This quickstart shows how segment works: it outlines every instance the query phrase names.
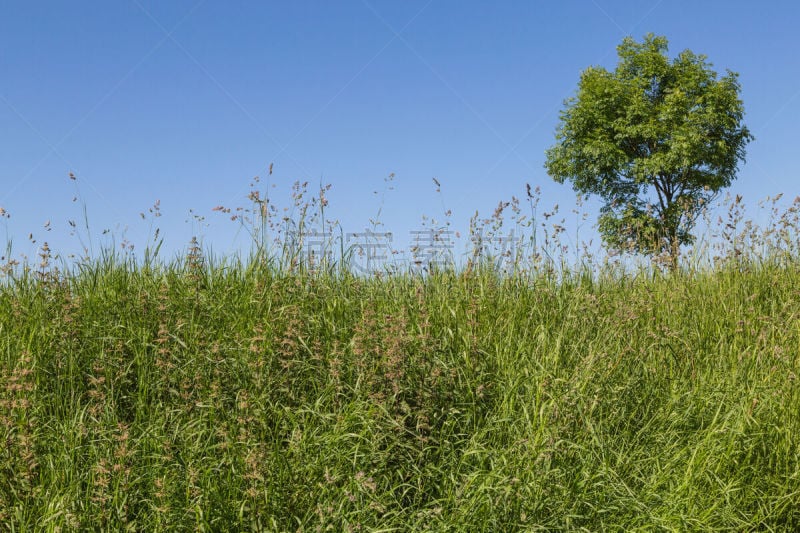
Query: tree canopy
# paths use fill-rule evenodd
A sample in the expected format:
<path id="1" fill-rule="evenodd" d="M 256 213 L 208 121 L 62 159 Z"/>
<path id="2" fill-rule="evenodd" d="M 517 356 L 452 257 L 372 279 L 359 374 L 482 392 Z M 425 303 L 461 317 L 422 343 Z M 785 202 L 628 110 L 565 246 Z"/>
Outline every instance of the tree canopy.
<path id="1" fill-rule="evenodd" d="M 599 229 L 605 243 L 615 249 L 650 254 L 668 253 L 676 264 L 680 246 L 693 243 L 692 229 L 701 207 L 723 188 L 731 184 L 745 155 L 745 145 L 754 138 L 743 124 L 744 109 L 737 74 L 730 71 L 720 78 L 705 57 L 686 50 L 670 61 L 667 55 L 668 42 L 665 37 L 648 34 L 640 44 L 628 36 L 618 47 L 619 63 L 612 73 L 601 67 L 590 67 L 581 73 L 576 95 L 565 102 L 556 136 L 557 143 L 547 150 L 545 168 L 557 182 L 569 181 L 579 193 L 599 195 L 605 202 L 599 218 Z"/>

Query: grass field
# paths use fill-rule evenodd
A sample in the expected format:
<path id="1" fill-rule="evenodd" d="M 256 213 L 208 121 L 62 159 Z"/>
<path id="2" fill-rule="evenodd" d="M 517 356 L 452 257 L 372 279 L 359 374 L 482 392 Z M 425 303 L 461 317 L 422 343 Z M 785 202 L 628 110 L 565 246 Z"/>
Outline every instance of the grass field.
<path id="1" fill-rule="evenodd" d="M 5 530 L 400 531 L 674 530 L 800 531 L 800 264 L 795 253 L 769 253 L 676 272 L 573 269 L 556 275 L 530 270 L 507 275 L 485 267 L 446 269 L 422 275 L 356 276 L 338 268 L 316 273 L 267 262 L 210 261 L 197 250 L 183 261 L 141 265 L 108 254 L 69 271 L 31 267 L 7 276 L 0 289 L 0 520 Z"/>

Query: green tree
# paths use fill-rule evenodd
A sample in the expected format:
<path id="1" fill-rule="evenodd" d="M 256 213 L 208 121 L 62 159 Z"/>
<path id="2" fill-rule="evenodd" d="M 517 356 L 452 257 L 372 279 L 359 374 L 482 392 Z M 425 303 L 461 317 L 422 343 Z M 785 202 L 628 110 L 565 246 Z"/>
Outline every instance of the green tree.
<path id="1" fill-rule="evenodd" d="M 599 218 L 599 230 L 606 245 L 614 249 L 653 255 L 667 253 L 676 268 L 681 246 L 693 243 L 692 230 L 699 212 L 722 188 L 730 185 L 745 154 L 745 145 L 754 138 L 742 123 L 744 111 L 737 74 L 730 71 L 720 78 L 704 56 L 685 50 L 672 60 L 667 57 L 668 40 L 649 33 L 641 44 L 628 36 L 618 47 L 619 62 L 614 73 L 600 67 L 589 67 L 581 75 L 576 96 L 566 100 L 556 136 L 557 143 L 547 150 L 545 166 L 550 176 L 560 183 L 570 179 L 575 190 L 583 194 L 599 195 L 605 202 Z"/>

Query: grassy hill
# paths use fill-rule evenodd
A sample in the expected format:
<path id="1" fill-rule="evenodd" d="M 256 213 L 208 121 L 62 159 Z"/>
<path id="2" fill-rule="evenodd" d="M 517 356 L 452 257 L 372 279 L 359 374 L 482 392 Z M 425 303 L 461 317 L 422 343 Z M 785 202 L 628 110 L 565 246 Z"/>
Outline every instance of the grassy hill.
<path id="1" fill-rule="evenodd" d="M 106 258 L 67 275 L 29 272 L 0 286 L 0 506 L 0 522 L 9 530 L 103 530 L 447 531 L 720 529 L 800 531 L 800 270 L 796 261 L 740 261 L 692 272 L 542 275 L 503 275 L 483 269 L 365 278 L 334 272 L 317 274 L 256 265 L 209 265 L 196 258 L 153 269 Z"/>

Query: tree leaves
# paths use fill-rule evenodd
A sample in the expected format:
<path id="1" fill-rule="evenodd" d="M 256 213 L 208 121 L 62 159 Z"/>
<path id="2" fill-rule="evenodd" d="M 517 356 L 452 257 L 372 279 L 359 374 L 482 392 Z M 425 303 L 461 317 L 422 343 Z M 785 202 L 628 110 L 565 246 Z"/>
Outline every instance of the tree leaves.
<path id="1" fill-rule="evenodd" d="M 721 79 L 704 56 L 685 50 L 672 60 L 667 57 L 668 43 L 665 37 L 648 34 L 640 44 L 628 36 L 618 47 L 619 64 L 613 73 L 599 67 L 589 67 L 581 74 L 576 96 L 565 101 L 556 135 L 556 144 L 546 151 L 546 170 L 559 183 L 569 180 L 576 192 L 598 195 L 606 201 L 598 223 L 605 244 L 613 248 L 651 254 L 670 252 L 675 262 L 681 245 L 691 244 L 695 213 L 722 188 L 729 186 L 745 156 L 745 145 L 754 138 L 742 123 L 744 111 L 737 74 L 729 71 Z"/>

